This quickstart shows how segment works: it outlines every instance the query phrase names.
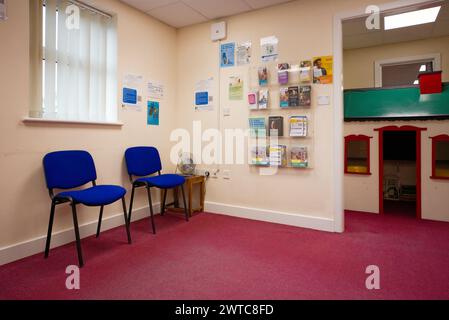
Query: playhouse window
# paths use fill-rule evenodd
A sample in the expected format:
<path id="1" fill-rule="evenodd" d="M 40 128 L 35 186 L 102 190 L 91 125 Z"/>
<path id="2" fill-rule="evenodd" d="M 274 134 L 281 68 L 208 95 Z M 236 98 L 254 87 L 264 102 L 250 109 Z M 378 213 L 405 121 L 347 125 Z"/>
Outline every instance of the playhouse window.
<path id="1" fill-rule="evenodd" d="M 440 135 L 432 138 L 432 178 L 437 179 L 449 179 L 449 135 Z"/>
<path id="2" fill-rule="evenodd" d="M 370 169 L 370 141 L 371 137 L 366 136 L 362 135 L 352 135 L 345 137 L 345 174 L 358 174 L 367 175 L 371 174 Z"/>

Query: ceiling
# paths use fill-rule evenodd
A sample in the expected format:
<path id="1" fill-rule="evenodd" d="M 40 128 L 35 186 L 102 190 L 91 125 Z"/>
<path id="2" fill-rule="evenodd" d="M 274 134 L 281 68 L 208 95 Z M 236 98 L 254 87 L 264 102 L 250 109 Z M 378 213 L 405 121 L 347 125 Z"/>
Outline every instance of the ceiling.
<path id="1" fill-rule="evenodd" d="M 120 0 L 175 28 L 179 28 L 188 26 L 213 20 L 259 9 L 283 3 L 289 2 L 292 0 Z"/>
<path id="2" fill-rule="evenodd" d="M 449 0 L 441 3 L 431 5 L 416 7 L 411 7 L 405 10 L 390 12 L 381 15 L 381 30 L 368 30 L 365 25 L 366 17 L 349 20 L 343 23 L 343 41 L 344 49 L 354 49 L 403 42 L 439 37 L 449 35 Z M 435 23 L 430 23 L 417 26 L 408 27 L 390 30 L 384 30 L 383 21 L 385 16 L 395 14 L 407 12 L 436 6 L 443 5 Z"/>

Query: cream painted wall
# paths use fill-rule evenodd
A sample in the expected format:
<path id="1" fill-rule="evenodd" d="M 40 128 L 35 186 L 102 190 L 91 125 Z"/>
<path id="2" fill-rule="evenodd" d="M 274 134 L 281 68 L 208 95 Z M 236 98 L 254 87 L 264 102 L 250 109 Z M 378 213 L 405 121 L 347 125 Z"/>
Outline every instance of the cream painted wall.
<path id="1" fill-rule="evenodd" d="M 94 126 L 64 125 L 25 125 L 21 120 L 28 115 L 29 89 L 27 85 L 29 79 L 28 8 L 28 0 L 8 1 L 8 20 L 0 23 L 0 38 L 3 44 L 0 53 L 0 114 L 0 191 L 3 205 L 0 211 L 0 248 L 46 235 L 50 205 L 50 200 L 45 185 L 42 166 L 42 158 L 47 152 L 64 149 L 85 149 L 91 152 L 96 162 L 99 183 L 118 184 L 130 189 L 130 184 L 125 172 L 123 156 L 125 148 L 136 145 L 155 145 L 160 149 L 166 168 L 169 172 L 174 167 L 168 162 L 169 146 L 169 135 L 174 126 L 175 110 L 176 64 L 176 30 L 161 23 L 115 0 L 97 0 L 92 3 L 118 15 L 118 66 L 119 82 L 123 74 L 128 73 L 142 74 L 145 78 L 160 80 L 165 84 L 168 95 L 161 103 L 161 127 L 147 127 L 146 122 L 146 112 L 119 111 L 119 118 L 124 124 L 123 128 L 113 128 Z M 73 227 L 70 212 L 66 205 L 57 209 L 54 232 Z M 96 221 L 98 217 L 98 209 L 79 208 L 79 224 Z M 105 217 L 122 212 L 120 204 L 108 206 L 105 210 Z M 147 206 L 146 197 L 139 192 L 135 208 Z M 155 194 L 155 202 L 158 202 L 158 194 Z"/>
<path id="2" fill-rule="evenodd" d="M 387 45 L 349 50 L 344 50 L 344 89 L 365 88 L 375 87 L 374 72 L 374 64 L 376 60 L 383 60 L 387 59 L 427 54 L 440 53 L 441 57 L 442 70 L 449 70 L 449 36 L 434 38 Z M 449 82 L 449 72 L 443 72 L 443 82 Z"/>
<path id="3" fill-rule="evenodd" d="M 415 126 L 428 129 L 422 132 L 421 142 L 422 154 L 421 158 L 422 166 L 422 173 L 421 177 L 422 185 L 422 215 L 423 219 L 443 221 L 449 221 L 449 182 L 444 180 L 438 180 L 430 179 L 431 173 L 431 137 L 445 133 L 447 134 L 449 130 L 449 121 L 435 121 L 405 122 L 403 121 L 391 122 L 358 122 L 346 123 L 344 127 L 345 136 L 353 134 L 361 134 L 372 136 L 371 143 L 371 157 L 370 161 L 372 175 L 368 176 L 345 175 L 344 183 L 345 193 L 345 208 L 349 210 L 378 213 L 379 211 L 378 197 L 379 193 L 379 160 L 378 133 L 373 130 L 385 126 L 394 125 L 398 126 L 409 125 Z"/>
<path id="4" fill-rule="evenodd" d="M 210 179 L 207 188 L 207 201 L 227 205 L 269 210 L 314 218 L 334 219 L 334 210 L 332 202 L 333 113 L 332 106 L 317 106 L 315 97 L 319 94 L 332 96 L 332 86 L 313 85 L 314 100 L 312 108 L 314 112 L 313 124 L 314 128 L 314 136 L 313 169 L 305 170 L 281 169 L 276 176 L 260 176 L 258 170 L 247 165 L 227 165 L 217 166 L 221 170 L 231 170 L 231 179 Z M 250 114 L 246 101 L 229 101 L 227 89 L 229 75 L 241 75 L 245 82 L 245 95 L 248 89 L 248 76 L 250 67 L 238 67 L 219 70 L 219 44 L 210 41 L 210 23 L 180 29 L 178 33 L 178 51 L 177 122 L 179 126 L 191 131 L 193 121 L 202 121 L 203 128 L 216 128 L 220 120 L 222 130 L 229 128 L 248 128 L 248 118 Z M 260 64 L 259 41 L 261 37 L 276 35 L 279 39 L 279 62 L 288 62 L 311 58 L 318 55 L 332 55 L 333 17 L 335 13 L 350 10 L 364 10 L 369 1 L 309 1 L 298 1 L 228 18 L 228 36 L 225 42 L 235 42 L 251 40 L 253 45 L 253 56 L 252 67 Z M 195 112 L 193 106 L 193 93 L 196 81 L 213 76 L 216 80 L 215 98 L 221 90 L 220 108 L 231 107 L 231 116 L 225 118 L 219 115 L 218 108 L 209 112 Z M 262 111 L 261 115 L 283 115 L 285 119 L 296 112 L 283 111 L 269 113 Z M 287 138 L 282 141 L 291 144 Z M 258 116 L 257 112 L 250 115 Z"/>

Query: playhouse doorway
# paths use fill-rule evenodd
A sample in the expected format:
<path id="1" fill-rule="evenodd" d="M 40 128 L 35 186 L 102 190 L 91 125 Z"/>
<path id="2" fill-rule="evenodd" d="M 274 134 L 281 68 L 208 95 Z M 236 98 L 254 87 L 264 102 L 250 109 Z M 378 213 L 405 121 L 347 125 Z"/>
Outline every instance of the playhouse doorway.
<path id="1" fill-rule="evenodd" d="M 377 129 L 379 132 L 379 206 L 380 214 L 393 214 L 409 216 L 421 218 L 421 131 L 426 129 L 409 126 L 399 127 L 393 126 Z"/>

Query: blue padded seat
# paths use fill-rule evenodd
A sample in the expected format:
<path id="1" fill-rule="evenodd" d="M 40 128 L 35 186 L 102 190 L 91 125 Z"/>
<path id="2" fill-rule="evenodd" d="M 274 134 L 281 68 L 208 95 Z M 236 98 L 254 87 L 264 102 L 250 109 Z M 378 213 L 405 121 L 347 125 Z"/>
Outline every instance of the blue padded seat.
<path id="1" fill-rule="evenodd" d="M 101 185 L 82 190 L 70 191 L 63 192 L 56 195 L 56 198 L 72 198 L 76 202 L 88 206 L 103 206 L 111 204 L 119 200 L 124 197 L 126 193 L 126 189 L 120 186 L 110 185 Z"/>
<path id="2" fill-rule="evenodd" d="M 149 177 L 137 179 L 137 182 L 142 182 L 147 184 L 151 187 L 156 187 L 162 189 L 168 189 L 180 186 L 184 184 L 186 179 L 182 176 L 174 174 L 164 174 L 159 176 Z"/>

